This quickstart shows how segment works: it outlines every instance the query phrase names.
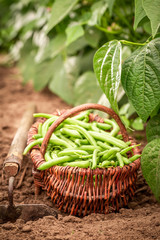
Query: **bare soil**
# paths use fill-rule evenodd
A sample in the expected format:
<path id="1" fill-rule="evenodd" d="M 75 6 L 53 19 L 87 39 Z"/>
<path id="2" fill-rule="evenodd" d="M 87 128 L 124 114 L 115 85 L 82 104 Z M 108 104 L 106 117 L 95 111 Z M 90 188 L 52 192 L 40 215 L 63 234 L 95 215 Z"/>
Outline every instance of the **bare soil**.
<path id="1" fill-rule="evenodd" d="M 31 239 L 40 240 L 44 239 L 49 240 L 53 239 L 57 240 L 70 239 L 82 239 L 99 240 L 136 239 L 144 240 L 156 239 L 160 239 L 160 204 L 157 203 L 150 189 L 143 178 L 141 171 L 139 171 L 137 185 L 137 190 L 134 199 L 129 203 L 127 208 L 120 209 L 119 213 L 111 213 L 107 215 L 99 214 L 92 214 L 83 218 L 79 218 L 62 213 L 58 211 L 58 219 L 51 216 L 44 217 L 36 221 L 29 221 L 25 223 L 22 219 L 18 219 L 15 223 L 8 222 L 4 224 L 0 224 L 0 239 L 11 240 Z M 9 148 L 22 116 L 29 102 L 35 102 L 37 107 L 37 112 L 44 112 L 51 113 L 58 109 L 62 109 L 70 107 L 58 97 L 50 92 L 46 89 L 41 92 L 34 92 L 31 84 L 28 84 L 24 87 L 21 83 L 21 78 L 17 68 L 8 68 L 0 67 L 0 102 L 1 106 L 0 111 L 0 125 L 1 129 L 0 136 L 0 204 L 7 204 L 7 188 L 8 180 L 2 170 L 4 160 L 8 152 Z M 44 190 L 35 201 L 33 177 L 32 174 L 32 163 L 30 159 L 24 157 L 22 168 L 15 181 L 14 198 L 14 204 L 27 203 L 44 203 L 55 209 L 57 208 L 53 205 L 50 199 Z M 21 187 L 17 189 L 16 187 L 27 161 L 29 161 L 29 163 L 26 174 Z M 139 137 L 143 148 L 145 144 L 144 136 L 143 132 L 135 132 L 134 135 Z"/>

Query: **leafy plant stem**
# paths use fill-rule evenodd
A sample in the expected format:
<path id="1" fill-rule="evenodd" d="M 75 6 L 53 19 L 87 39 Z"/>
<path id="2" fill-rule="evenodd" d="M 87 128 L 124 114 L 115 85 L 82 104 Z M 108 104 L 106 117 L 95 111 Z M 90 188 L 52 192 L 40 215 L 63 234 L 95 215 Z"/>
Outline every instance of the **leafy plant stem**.
<path id="1" fill-rule="evenodd" d="M 107 29 L 102 27 L 98 25 L 95 25 L 96 28 L 106 33 L 111 34 L 118 34 L 122 33 L 122 30 L 117 31 L 113 31 L 107 30 Z"/>
<path id="2" fill-rule="evenodd" d="M 142 46 L 146 45 L 146 41 L 145 43 L 140 43 L 132 42 L 124 40 L 120 40 L 121 43 L 127 45 L 132 46 L 130 45 Z"/>

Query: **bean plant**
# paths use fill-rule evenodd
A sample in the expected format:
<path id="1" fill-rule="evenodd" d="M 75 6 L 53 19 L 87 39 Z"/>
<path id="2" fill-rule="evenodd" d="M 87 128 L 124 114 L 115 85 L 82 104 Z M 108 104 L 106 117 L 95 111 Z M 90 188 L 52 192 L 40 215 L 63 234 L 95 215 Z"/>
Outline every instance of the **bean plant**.
<path id="1" fill-rule="evenodd" d="M 93 62 L 94 66 L 94 70 L 100 86 L 110 102 L 111 106 L 117 113 L 119 112 L 117 98 L 119 85 L 122 84 L 124 90 L 129 100 L 132 104 L 140 118 L 145 122 L 147 122 L 147 127 L 146 131 L 148 143 L 144 149 L 142 154 L 141 163 L 142 171 L 145 178 L 152 190 L 157 200 L 160 201 L 160 36 L 158 31 L 160 26 L 160 16 L 159 12 L 160 6 L 160 1 L 140 0 L 135 0 L 135 12 L 134 29 L 137 29 L 138 26 L 145 23 L 151 30 L 152 35 L 144 42 L 133 42 L 115 39 L 106 43 L 95 53 Z M 122 45 L 131 45 L 135 47 L 135 49 L 129 57 L 122 63 Z"/>

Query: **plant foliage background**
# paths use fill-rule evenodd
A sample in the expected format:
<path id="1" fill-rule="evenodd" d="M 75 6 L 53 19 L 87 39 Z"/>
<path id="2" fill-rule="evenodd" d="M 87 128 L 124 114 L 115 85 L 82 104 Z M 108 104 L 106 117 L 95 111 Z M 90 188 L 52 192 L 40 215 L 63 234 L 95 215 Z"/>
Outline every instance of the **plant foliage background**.
<path id="1" fill-rule="evenodd" d="M 47 86 L 50 90 L 58 95 L 69 104 L 76 105 L 87 102 L 97 102 L 101 97 L 103 91 L 98 87 L 96 78 L 93 72 L 93 57 L 97 49 L 105 43 L 114 39 L 118 40 L 123 39 L 131 41 L 146 41 L 152 31 L 147 18 L 142 24 L 136 21 L 136 27 L 139 23 L 140 27 L 135 32 L 133 28 L 134 22 L 134 11 L 135 13 L 134 1 L 110 0 L 102 0 L 98 1 L 92 0 L 84 0 L 80 1 L 76 0 L 58 0 L 52 1 L 48 0 L 42 1 L 20 0 L 22 1 L 2 1 L 2 26 L 1 39 L 0 43 L 2 47 L 9 48 L 13 59 L 19 62 L 20 69 L 23 75 L 24 84 L 31 80 L 36 91 L 38 91 Z M 124 46 L 122 50 L 122 60 L 124 61 L 131 53 L 135 49 L 132 47 Z M 121 97 L 124 95 L 121 88 Z M 88 91 L 89 88 L 93 90 Z"/>

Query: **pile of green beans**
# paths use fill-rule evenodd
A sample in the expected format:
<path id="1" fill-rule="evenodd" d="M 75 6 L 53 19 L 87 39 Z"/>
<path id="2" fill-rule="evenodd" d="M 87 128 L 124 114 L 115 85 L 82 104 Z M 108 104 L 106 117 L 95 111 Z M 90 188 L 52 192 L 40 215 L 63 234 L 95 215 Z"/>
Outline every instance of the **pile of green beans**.
<path id="1" fill-rule="evenodd" d="M 132 142 L 124 142 L 121 135 L 117 133 L 119 133 L 119 127 L 114 120 L 105 119 L 103 123 L 93 122 L 89 123 L 89 115 L 90 111 L 86 111 L 79 114 L 73 117 L 67 119 L 56 128 L 49 141 L 47 149 L 44 157 L 46 162 L 39 166 L 37 170 L 44 170 L 56 165 L 63 166 L 68 166 L 75 167 L 96 169 L 97 168 L 106 168 L 120 166 L 121 168 L 125 165 L 129 164 L 134 161 L 140 157 L 140 155 L 135 155 L 129 158 L 128 157 L 127 153 L 137 146 L 137 145 L 130 146 Z M 58 117 L 50 114 L 40 113 L 36 113 L 33 117 L 43 117 L 48 119 L 44 123 L 40 123 L 38 129 L 38 133 L 32 137 L 36 140 L 32 142 L 25 148 L 23 155 L 26 155 L 30 149 L 36 145 L 41 146 L 44 138 L 50 126 Z"/>

